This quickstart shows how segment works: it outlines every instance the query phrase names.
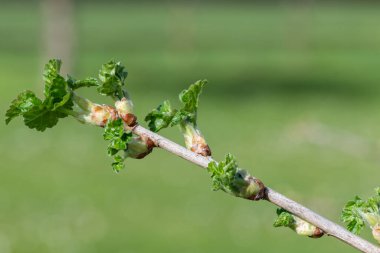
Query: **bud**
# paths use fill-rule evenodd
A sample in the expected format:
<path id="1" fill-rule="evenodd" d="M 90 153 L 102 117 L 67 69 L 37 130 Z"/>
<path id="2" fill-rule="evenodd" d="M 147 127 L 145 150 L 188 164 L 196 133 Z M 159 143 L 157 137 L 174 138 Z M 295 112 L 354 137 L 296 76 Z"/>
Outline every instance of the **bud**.
<path id="1" fill-rule="evenodd" d="M 124 97 L 120 100 L 115 102 L 115 107 L 120 118 L 122 118 L 125 123 L 129 126 L 134 126 L 136 123 L 137 118 L 136 117 L 133 113 L 133 105 L 132 101 Z"/>
<path id="2" fill-rule="evenodd" d="M 380 244 L 380 224 L 375 225 L 372 229 L 372 234 L 375 240 Z"/>
<path id="3" fill-rule="evenodd" d="M 235 175 L 233 181 L 233 188 L 235 188 L 236 196 L 252 200 L 259 200 L 263 198 L 265 193 L 265 187 L 263 183 L 258 179 L 250 175 L 247 171 L 239 168 Z"/>
<path id="4" fill-rule="evenodd" d="M 155 145 L 152 140 L 147 137 L 143 136 L 139 136 L 135 135 L 130 142 L 128 142 L 127 148 L 125 151 L 125 158 L 129 157 L 137 159 L 141 159 L 145 157 L 146 155 L 150 154 L 155 146 Z"/>
<path id="5" fill-rule="evenodd" d="M 277 214 L 278 216 L 274 223 L 274 227 L 288 227 L 293 230 L 299 235 L 307 236 L 311 238 L 319 238 L 323 236 L 324 232 L 319 228 L 305 221 L 289 212 L 282 208 L 278 209 L 277 210 Z"/>
<path id="6" fill-rule="evenodd" d="M 85 112 L 90 112 L 92 107 L 93 107 L 94 103 L 93 103 L 89 100 L 81 97 L 73 93 L 72 97 L 75 104 Z"/>
<path id="7" fill-rule="evenodd" d="M 296 233 L 300 235 L 304 235 L 313 238 L 319 238 L 323 236 L 323 231 L 315 226 L 293 215 L 293 217 L 295 221 L 294 229 Z"/>
<path id="8" fill-rule="evenodd" d="M 73 96 L 73 100 L 78 107 L 82 110 L 75 115 L 76 119 L 83 123 L 91 124 L 97 126 L 104 127 L 109 119 L 115 120 L 118 118 L 117 111 L 113 107 L 106 105 L 102 105 L 96 104 L 87 99 L 81 97 L 74 94 Z"/>
<path id="9" fill-rule="evenodd" d="M 184 136 L 185 142 L 186 147 L 190 150 L 194 152 L 203 156 L 211 156 L 211 151 L 209 147 L 199 129 L 198 129 L 191 123 L 185 122 L 187 123 L 181 123 L 181 129 Z"/>
<path id="10" fill-rule="evenodd" d="M 361 210 L 358 211 L 358 212 L 363 219 L 367 222 L 370 227 L 374 227 L 378 225 L 380 222 L 380 213 L 365 212 Z"/>
<path id="11" fill-rule="evenodd" d="M 84 122 L 90 124 L 102 127 L 104 127 L 109 119 L 115 120 L 118 118 L 116 110 L 114 108 L 107 105 L 103 105 L 93 104 L 93 105 L 90 112 L 81 116 Z"/>

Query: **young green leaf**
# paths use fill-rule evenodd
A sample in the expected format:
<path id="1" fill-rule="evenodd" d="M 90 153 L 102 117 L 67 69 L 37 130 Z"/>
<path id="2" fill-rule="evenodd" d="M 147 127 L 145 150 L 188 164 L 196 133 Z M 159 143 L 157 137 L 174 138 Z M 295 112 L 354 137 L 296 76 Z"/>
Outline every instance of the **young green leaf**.
<path id="1" fill-rule="evenodd" d="M 43 131 L 47 128 L 50 128 L 57 124 L 59 118 L 62 118 L 68 115 L 62 112 L 50 110 L 46 105 L 44 100 L 44 104 L 39 98 L 37 98 L 33 92 L 29 91 L 24 91 L 14 100 L 9 108 L 6 113 L 6 125 L 14 118 L 18 116 L 23 116 L 25 125 L 26 125 L 30 128 L 35 129 L 39 131 Z"/>
<path id="2" fill-rule="evenodd" d="M 238 167 L 235 157 L 228 153 L 224 161 L 217 163 L 214 161 L 210 162 L 207 169 L 211 176 L 212 180 L 212 186 L 213 190 L 222 190 L 235 196 L 252 200 L 258 200 L 263 198 L 265 191 L 265 187 L 261 181 L 251 176 L 246 170 L 240 169 Z"/>
<path id="3" fill-rule="evenodd" d="M 112 165 L 113 170 L 118 173 L 119 172 L 124 169 L 125 165 L 124 162 L 125 158 L 119 155 L 115 155 L 113 158 L 114 160 L 111 165 Z"/>
<path id="4" fill-rule="evenodd" d="M 82 80 L 77 80 L 74 78 L 68 75 L 67 82 L 69 87 L 73 90 L 75 90 L 84 87 L 89 87 L 98 86 L 99 84 L 96 78 L 94 78 L 90 77 Z"/>
<path id="5" fill-rule="evenodd" d="M 65 79 L 59 75 L 61 64 L 60 60 L 52 59 L 45 65 L 43 77 L 45 84 L 44 92 L 45 98 L 43 101 L 36 97 L 34 93 L 30 91 L 23 92 L 13 101 L 6 115 L 7 116 L 6 123 L 9 123 L 15 116 L 24 116 L 24 123 L 29 127 L 43 132 L 47 128 L 52 127 L 57 124 L 59 118 L 66 117 L 68 112 L 72 110 L 73 103 L 71 97 L 71 91 Z"/>
<path id="6" fill-rule="evenodd" d="M 49 85 L 45 85 L 45 99 L 43 103 L 46 108 L 50 110 L 54 111 L 61 107 L 71 110 L 73 104 L 71 100 L 71 92 L 69 88 L 67 83 L 63 77 L 58 75 L 54 79 L 50 80 L 50 81 Z"/>
<path id="7" fill-rule="evenodd" d="M 59 75 L 62 62 L 57 59 L 52 59 L 45 65 L 44 78 L 45 83 L 45 87 L 44 91 L 45 99 L 43 103 L 46 108 L 50 110 L 54 111 L 63 106 L 66 109 L 71 110 L 73 105 L 71 99 L 71 90 L 66 81 L 60 74 Z"/>
<path id="8" fill-rule="evenodd" d="M 276 212 L 278 216 L 273 225 L 275 227 L 288 227 L 292 229 L 296 228 L 295 227 L 295 220 L 292 214 L 286 211 L 285 209 L 279 208 Z"/>
<path id="9" fill-rule="evenodd" d="M 170 102 L 166 100 L 161 104 L 157 107 L 158 108 L 152 110 L 145 118 L 145 121 L 148 122 L 149 129 L 154 132 L 157 132 L 162 129 L 171 126 L 178 124 L 181 118 L 176 109 L 172 109 Z"/>
<path id="10" fill-rule="evenodd" d="M 179 125 L 185 140 L 186 147 L 192 151 L 203 156 L 211 156 L 211 151 L 203 136 L 197 126 L 196 122 L 199 97 L 204 85 L 208 82 L 205 80 L 199 80 L 188 88 L 180 93 L 179 98 L 182 104 L 182 108 L 178 110 L 171 107 L 169 101 L 165 101 L 145 117 L 145 118 L 151 131 L 157 132 L 164 128 Z"/>
<path id="11" fill-rule="evenodd" d="M 30 110 L 31 110 L 31 108 L 40 106 L 43 102 L 38 98 L 36 96 L 32 91 L 27 90 L 19 94 L 17 98 L 13 100 L 9 108 L 6 113 L 6 124 L 10 124 L 8 123 L 13 119 L 18 116 L 22 116 L 23 115 Z"/>
<path id="12" fill-rule="evenodd" d="M 45 84 L 45 86 L 47 86 L 51 85 L 54 79 L 58 76 L 59 76 L 61 65 L 62 65 L 62 61 L 58 59 L 50 59 L 47 64 L 45 64 L 44 70 L 43 77 Z"/>
<path id="13" fill-rule="evenodd" d="M 182 102 L 183 106 L 181 110 L 187 112 L 189 116 L 190 114 L 191 116 L 186 120 L 188 120 L 193 123 L 196 124 L 196 119 L 199 100 L 199 96 L 201 93 L 204 86 L 207 82 L 207 80 L 199 80 L 193 84 L 187 89 L 182 91 L 179 96 L 180 101 Z"/>
<path id="14" fill-rule="evenodd" d="M 114 100 L 121 99 L 124 97 L 129 97 L 124 87 L 125 85 L 125 80 L 128 74 L 124 66 L 120 62 L 116 62 L 112 60 L 112 61 L 102 65 L 102 67 L 99 73 L 99 78 L 101 83 L 98 87 L 98 91 L 100 94 L 112 97 Z"/>
<path id="15" fill-rule="evenodd" d="M 132 133 L 125 131 L 123 122 L 120 118 L 115 120 L 109 120 L 105 127 L 103 135 L 104 139 L 110 141 L 108 146 L 107 151 L 110 156 L 114 158 L 114 163 L 113 161 L 112 166 L 115 172 L 119 172 L 124 166 L 123 162 L 125 158 L 117 154 L 119 151 L 123 151 L 127 149 L 128 143 L 132 137 Z"/>
<path id="16" fill-rule="evenodd" d="M 45 128 L 51 128 L 57 124 L 59 119 L 67 116 L 67 114 L 55 111 L 51 111 L 46 108 L 47 107 L 41 106 L 37 106 L 32 108 L 23 115 L 24 117 L 24 124 L 30 128 L 35 129 L 38 131 L 43 131 L 47 129 Z"/>
<path id="17" fill-rule="evenodd" d="M 233 193 L 235 192 L 235 188 L 233 184 L 235 176 L 238 170 L 238 166 L 236 160 L 236 159 L 233 155 L 229 154 L 227 154 L 224 161 L 217 163 L 214 161 L 210 162 L 207 169 L 211 176 L 212 180 L 212 187 L 214 191 L 221 190 L 222 190 L 228 193 Z"/>
<path id="18" fill-rule="evenodd" d="M 145 118 L 151 131 L 157 132 L 164 128 L 175 126 L 180 124 L 184 126 L 191 123 L 193 127 L 196 127 L 196 117 L 198 105 L 199 97 L 203 87 L 207 82 L 206 80 L 200 80 L 195 83 L 191 85 L 188 89 L 184 90 L 180 93 L 179 98 L 183 105 L 181 109 L 177 110 L 172 108 L 170 102 L 167 100 L 165 101 L 155 109 L 150 112 Z"/>
<path id="19" fill-rule="evenodd" d="M 346 223 L 347 229 L 356 234 L 360 233 L 367 223 L 372 229 L 380 224 L 380 193 L 379 188 L 375 188 L 375 196 L 370 197 L 366 201 L 357 196 L 346 204 L 342 211 L 341 217 L 342 221 Z"/>
<path id="20" fill-rule="evenodd" d="M 69 115 L 77 116 L 81 114 L 73 111 L 74 99 L 75 96 L 73 90 L 83 87 L 97 86 L 98 84 L 95 78 L 89 78 L 82 80 L 76 80 L 68 75 L 67 81 L 60 75 L 61 61 L 57 59 L 51 59 L 44 67 L 43 79 L 45 84 L 44 91 L 45 98 L 43 101 L 36 97 L 34 93 L 30 91 L 23 91 L 12 103 L 6 114 L 6 122 L 7 124 L 14 118 L 18 116 L 23 116 L 25 124 L 29 127 L 43 132 L 46 128 L 52 127 L 57 124 L 59 118 L 63 118 Z"/>

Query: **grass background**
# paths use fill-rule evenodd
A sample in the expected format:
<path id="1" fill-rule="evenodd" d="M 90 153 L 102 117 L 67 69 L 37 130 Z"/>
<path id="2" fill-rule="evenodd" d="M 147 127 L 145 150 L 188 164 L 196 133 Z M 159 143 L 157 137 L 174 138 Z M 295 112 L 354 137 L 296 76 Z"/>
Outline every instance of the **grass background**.
<path id="1" fill-rule="evenodd" d="M 129 70 L 128 82 L 139 119 L 166 98 L 176 101 L 177 94 L 195 80 L 206 78 L 210 81 L 202 96 L 198 122 L 218 160 L 228 152 L 235 154 L 242 168 L 247 168 L 269 186 L 337 222 L 344 203 L 356 194 L 368 196 L 379 183 L 379 130 L 380 30 L 380 6 L 375 4 L 256 4 L 181 4 L 177 3 L 149 4 L 114 3 L 106 4 L 86 2 L 75 6 L 76 47 L 72 73 L 79 77 L 96 75 L 100 65 L 112 58 L 121 60 Z M 27 129 L 19 119 L 6 126 L 0 123 L 0 252 L 196 252 L 356 252 L 337 240 L 327 237 L 317 240 L 297 236 L 287 229 L 276 229 L 271 226 L 275 216 L 275 207 L 265 202 L 251 203 L 210 190 L 211 182 L 206 172 L 161 150 L 156 150 L 143 161 L 127 160 L 126 170 L 117 176 L 112 172 L 100 129 L 83 126 L 71 119 L 60 120 L 59 126 L 41 133 Z M 38 3 L 3 4 L 0 10 L 0 111 L 4 113 L 11 100 L 23 89 L 31 89 L 41 95 L 43 55 L 43 21 Z M 167 129 L 161 134 L 183 143 L 176 129 Z M 108 102 L 91 91 L 83 92 L 96 101 Z M 371 240 L 368 232 L 362 235 Z"/>

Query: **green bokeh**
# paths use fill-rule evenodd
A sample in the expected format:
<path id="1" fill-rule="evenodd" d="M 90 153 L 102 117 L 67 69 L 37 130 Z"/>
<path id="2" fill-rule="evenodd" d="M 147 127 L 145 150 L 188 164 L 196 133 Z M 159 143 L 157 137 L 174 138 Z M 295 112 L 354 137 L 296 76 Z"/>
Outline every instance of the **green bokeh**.
<path id="1" fill-rule="evenodd" d="M 344 203 L 356 194 L 367 195 L 379 184 L 379 159 L 380 115 L 379 111 L 380 55 L 380 5 L 316 5 L 311 3 L 302 5 L 196 4 L 94 4 L 87 2 L 75 6 L 76 47 L 72 67 L 75 76 L 82 77 L 96 75 L 100 65 L 113 57 L 125 63 L 129 71 L 128 83 L 140 120 L 151 109 L 167 98 L 175 102 L 177 94 L 195 80 L 206 78 L 210 81 L 200 100 L 199 124 L 218 160 L 228 151 L 237 156 L 239 164 L 273 188 L 337 222 Z M 328 237 L 317 240 L 297 236 L 289 230 L 272 228 L 276 207 L 265 202 L 249 202 L 211 191 L 211 182 L 206 172 L 189 163 L 160 150 L 156 150 L 144 160 L 127 160 L 125 171 L 118 175 L 113 174 L 100 129 L 81 125 L 71 119 L 62 120 L 56 128 L 41 133 L 27 129 L 19 118 L 7 126 L 0 124 L 0 253 L 39 252 L 334 252 L 356 252 L 339 241 Z M 20 3 L 0 7 L 0 110 L 3 114 L 12 99 L 23 89 L 31 89 L 41 94 L 41 77 L 44 55 L 42 18 L 39 4 Z M 177 129 L 168 129 L 161 134 L 183 144 Z M 91 91 L 85 91 L 93 100 L 108 102 Z M 365 232 L 364 237 L 371 239 Z"/>

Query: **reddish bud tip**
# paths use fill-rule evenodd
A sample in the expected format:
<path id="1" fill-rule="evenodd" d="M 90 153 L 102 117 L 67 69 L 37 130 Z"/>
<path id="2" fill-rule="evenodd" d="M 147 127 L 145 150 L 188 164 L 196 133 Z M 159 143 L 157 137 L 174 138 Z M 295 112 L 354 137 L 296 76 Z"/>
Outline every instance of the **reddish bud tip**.
<path id="1" fill-rule="evenodd" d="M 137 123 L 137 118 L 134 114 L 130 113 L 126 113 L 128 114 L 122 114 L 121 117 L 124 122 L 130 127 L 132 127 L 136 125 Z"/>
<path id="2" fill-rule="evenodd" d="M 323 236 L 324 234 L 324 233 L 320 228 L 316 227 L 314 231 L 313 235 L 309 236 L 311 238 L 319 238 Z"/>
<path id="3" fill-rule="evenodd" d="M 262 181 L 258 179 L 251 176 L 250 176 L 248 180 L 249 180 L 250 184 L 253 184 L 258 187 L 258 191 L 257 193 L 252 195 L 247 198 L 248 199 L 255 201 L 257 201 L 263 199 L 265 195 L 265 186 L 262 182 Z"/>

